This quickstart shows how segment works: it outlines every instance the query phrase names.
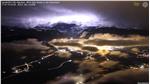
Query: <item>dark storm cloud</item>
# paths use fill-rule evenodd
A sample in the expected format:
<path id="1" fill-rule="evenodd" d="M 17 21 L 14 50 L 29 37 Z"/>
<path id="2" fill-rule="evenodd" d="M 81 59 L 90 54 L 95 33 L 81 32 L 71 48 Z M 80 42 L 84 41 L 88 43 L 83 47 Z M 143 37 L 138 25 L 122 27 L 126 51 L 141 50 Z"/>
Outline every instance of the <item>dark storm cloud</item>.
<path id="1" fill-rule="evenodd" d="M 128 27 L 138 27 L 140 28 L 147 27 L 148 30 L 148 23 L 149 25 L 148 18 L 149 16 L 148 11 L 148 7 L 146 7 L 146 8 L 142 6 L 143 2 L 123 1 L 112 1 L 114 2 L 108 1 L 104 2 L 100 1 L 90 1 L 84 2 L 86 1 L 75 2 L 71 2 L 71 1 L 69 2 L 63 2 L 46 4 L 38 4 L 35 6 L 26 6 L 22 7 L 21 5 L 20 7 L 14 6 L 16 7 L 10 6 L 2 6 L 2 24 L 22 24 L 24 23 L 22 19 L 32 17 L 50 17 L 64 14 L 68 13 L 69 14 L 76 12 L 77 13 L 83 12 L 84 13 L 89 12 L 87 13 L 92 13 L 99 17 L 99 18 L 103 17 L 104 21 L 113 23 L 111 24 L 115 26 Z"/>

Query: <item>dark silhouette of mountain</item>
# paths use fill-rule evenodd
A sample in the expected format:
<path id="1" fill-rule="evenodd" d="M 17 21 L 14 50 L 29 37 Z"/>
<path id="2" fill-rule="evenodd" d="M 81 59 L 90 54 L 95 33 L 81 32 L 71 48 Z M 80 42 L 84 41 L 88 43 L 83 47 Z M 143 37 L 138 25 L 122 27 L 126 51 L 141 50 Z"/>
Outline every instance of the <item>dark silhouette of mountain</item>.
<path id="1" fill-rule="evenodd" d="M 128 28 L 124 29 L 126 28 L 109 27 L 90 27 L 86 28 L 83 32 L 82 30 L 82 33 L 80 33 L 80 37 L 85 31 L 86 33 L 85 37 L 82 38 L 88 38 L 93 35 L 97 33 L 104 33 L 115 34 L 125 36 L 129 35 L 134 34 L 145 36 L 148 36 L 149 35 L 149 31 L 147 30 L 138 29 Z"/>
<path id="2" fill-rule="evenodd" d="M 2 42 L 8 41 L 19 40 L 30 38 L 36 38 L 40 40 L 47 40 L 45 41 L 55 38 L 61 38 L 65 37 L 68 38 L 72 37 L 75 38 L 79 38 L 85 31 L 86 33 L 86 35 L 82 38 L 88 38 L 92 35 L 96 34 L 97 33 L 108 33 L 112 34 L 125 35 L 123 36 L 128 35 L 135 34 L 147 36 L 149 35 L 149 31 L 147 30 L 137 29 L 129 28 L 125 28 L 109 27 L 100 27 L 96 26 L 82 27 L 79 25 L 74 24 L 60 23 L 56 23 L 58 24 L 54 24 L 50 26 L 42 25 L 40 23 L 40 25 L 33 28 L 24 28 L 16 27 L 2 26 Z"/>
<path id="3" fill-rule="evenodd" d="M 84 32 L 88 32 L 87 37 L 96 33 L 108 33 L 113 34 L 124 35 L 137 34 L 147 36 L 149 34 L 148 30 L 144 30 L 147 28 L 140 29 L 130 28 L 126 28 L 110 27 L 104 27 L 94 26 L 82 27 L 79 25 L 71 23 L 72 24 L 64 23 L 55 23 L 57 24 L 53 24 L 50 28 L 50 25 L 49 27 L 45 26 L 45 28 L 47 28 L 57 30 L 62 33 L 63 33 L 67 36 L 73 37 L 77 37 L 79 36 Z M 46 24 L 43 24 L 43 26 L 40 25 L 39 24 L 38 29 L 39 27 L 44 28 L 42 27 Z"/>
<path id="4" fill-rule="evenodd" d="M 77 37 L 75 36 L 79 34 L 81 30 L 80 26 L 72 23 L 68 24 L 69 23 L 65 23 L 59 22 L 61 23 L 56 23 L 51 25 L 50 27 L 48 23 L 47 25 L 45 24 L 41 25 L 43 24 L 38 25 L 35 27 L 33 28 L 38 29 L 45 29 L 45 30 L 49 29 L 53 29 L 58 31 L 64 34 L 65 34 L 65 36 L 73 37 Z"/>
<path id="5" fill-rule="evenodd" d="M 60 38 L 64 37 L 64 34 L 63 34 L 56 30 L 52 29 L 47 30 L 37 29 L 32 29 L 30 28 L 28 29 L 16 27 L 12 27 L 2 26 L 2 30 L 1 28 L 2 34 L 2 42 L 6 42 L 16 40 L 21 40 L 29 38 L 36 38 L 40 40 L 49 40 L 55 38 Z"/>
<path id="6" fill-rule="evenodd" d="M 46 29 L 51 29 L 51 24 L 49 23 L 45 23 L 47 24 L 40 24 L 34 27 L 36 29 L 43 29 L 48 30 Z"/>
<path id="7" fill-rule="evenodd" d="M 40 24 L 34 27 L 36 29 L 53 29 L 54 28 L 58 30 L 69 30 L 72 26 L 73 27 L 78 26 L 76 24 L 72 24 L 64 23 L 59 22 L 59 23 L 52 24 L 50 25 L 49 23 L 45 24 Z M 65 28 L 66 29 L 64 29 L 64 28 Z"/>

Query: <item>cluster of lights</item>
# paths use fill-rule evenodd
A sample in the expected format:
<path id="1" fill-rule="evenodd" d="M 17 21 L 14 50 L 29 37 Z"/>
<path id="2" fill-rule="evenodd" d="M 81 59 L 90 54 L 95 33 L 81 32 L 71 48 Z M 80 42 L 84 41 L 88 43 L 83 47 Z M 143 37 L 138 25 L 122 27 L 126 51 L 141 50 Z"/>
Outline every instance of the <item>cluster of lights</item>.
<path id="1" fill-rule="evenodd" d="M 25 64 L 13 67 L 12 69 L 14 74 L 15 73 L 18 74 L 16 73 L 28 72 L 30 68 L 29 66 L 32 66 L 26 63 Z"/>
<path id="2" fill-rule="evenodd" d="M 148 65 L 147 64 L 143 64 L 137 67 L 132 67 L 132 66 L 129 68 L 134 69 L 143 69 L 148 67 Z"/>

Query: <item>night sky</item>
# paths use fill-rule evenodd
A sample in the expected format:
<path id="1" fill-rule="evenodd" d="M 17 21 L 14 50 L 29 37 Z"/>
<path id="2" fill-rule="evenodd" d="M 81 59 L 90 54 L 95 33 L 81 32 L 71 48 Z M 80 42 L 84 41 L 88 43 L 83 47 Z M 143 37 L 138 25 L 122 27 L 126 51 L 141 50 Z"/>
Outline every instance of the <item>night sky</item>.
<path id="1" fill-rule="evenodd" d="M 108 1 L 104 2 L 100 1 L 88 1 L 84 2 L 78 1 L 66 1 L 64 2 L 58 2 L 46 4 L 45 3 L 41 4 L 37 4 L 34 6 L 4 6 L 2 3 L 2 13 L 1 11 L 2 19 L 2 25 L 11 25 L 23 26 L 35 24 L 36 26 L 38 23 L 39 22 L 44 22 L 49 21 L 48 19 L 43 21 L 43 19 L 48 18 L 50 18 L 65 15 L 65 16 L 75 14 L 88 14 L 97 16 L 91 19 L 98 18 L 99 22 L 96 22 L 102 25 L 109 26 L 128 27 L 137 28 L 141 28 L 148 29 L 149 24 L 148 20 L 149 22 L 148 6 L 145 7 L 144 8 L 142 0 L 141 2 L 127 1 L 112 1 L 114 2 Z M 42 21 L 35 21 L 35 18 L 43 18 Z M 81 20 L 84 20 L 82 17 Z M 95 21 L 90 21 L 92 22 L 96 21 L 94 20 Z"/>

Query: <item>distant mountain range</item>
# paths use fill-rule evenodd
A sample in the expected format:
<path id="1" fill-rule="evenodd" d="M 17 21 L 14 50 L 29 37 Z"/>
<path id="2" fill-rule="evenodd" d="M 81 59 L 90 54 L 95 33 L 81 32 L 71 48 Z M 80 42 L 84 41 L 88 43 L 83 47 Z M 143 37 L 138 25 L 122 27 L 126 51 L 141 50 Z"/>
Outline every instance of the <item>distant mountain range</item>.
<path id="1" fill-rule="evenodd" d="M 1 31 L 2 37 L 2 42 L 16 40 L 18 40 L 30 38 L 36 38 L 40 40 L 49 40 L 55 38 L 59 38 L 68 37 L 68 38 L 72 37 L 77 38 L 81 36 L 82 34 L 86 32 L 86 33 L 85 37 L 82 38 L 88 38 L 92 35 L 98 33 L 106 33 L 122 35 L 126 35 L 135 34 L 147 36 L 149 35 L 149 31 L 147 30 L 137 29 L 129 28 L 125 28 L 109 27 L 105 27 L 93 26 L 83 27 L 79 25 L 74 24 L 60 23 L 56 23 L 58 24 L 54 24 L 50 26 L 46 25 L 39 25 L 33 28 L 26 28 L 16 27 L 2 26 L 2 33 Z"/>

